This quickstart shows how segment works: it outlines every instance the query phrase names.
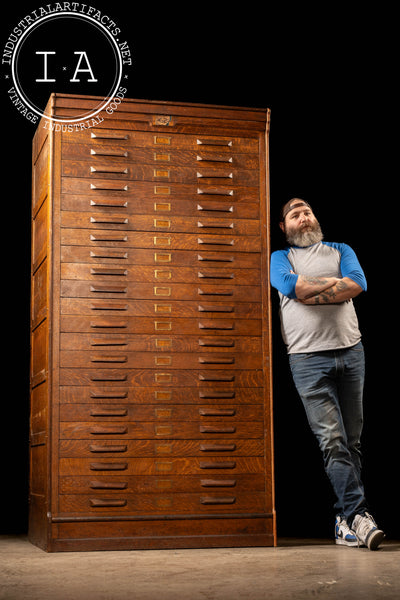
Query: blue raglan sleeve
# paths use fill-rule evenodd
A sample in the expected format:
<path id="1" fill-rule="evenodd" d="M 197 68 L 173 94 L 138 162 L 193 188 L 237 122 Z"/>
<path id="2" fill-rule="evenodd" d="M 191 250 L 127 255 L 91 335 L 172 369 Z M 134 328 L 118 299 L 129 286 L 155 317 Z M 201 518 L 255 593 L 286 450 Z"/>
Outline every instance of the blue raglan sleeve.
<path id="1" fill-rule="evenodd" d="M 354 250 L 349 245 L 342 243 L 340 243 L 335 245 L 341 254 L 340 267 L 342 277 L 347 277 L 359 285 L 363 291 L 367 291 L 367 283 L 365 275 Z"/>
<path id="2" fill-rule="evenodd" d="M 271 258 L 271 267 L 270 271 L 271 285 L 284 295 L 292 299 L 296 298 L 295 288 L 297 283 L 298 275 L 291 273 L 292 266 L 288 258 L 288 250 L 279 250 L 272 253 Z"/>

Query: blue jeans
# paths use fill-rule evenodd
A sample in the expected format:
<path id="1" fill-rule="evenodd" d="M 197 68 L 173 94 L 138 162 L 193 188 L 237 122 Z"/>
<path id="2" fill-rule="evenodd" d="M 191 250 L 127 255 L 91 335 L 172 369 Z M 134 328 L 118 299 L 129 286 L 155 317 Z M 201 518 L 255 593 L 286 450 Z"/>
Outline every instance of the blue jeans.
<path id="1" fill-rule="evenodd" d="M 323 455 L 324 466 L 337 498 L 335 506 L 337 514 L 345 517 L 350 527 L 355 514 L 365 514 L 367 507 L 361 476 L 361 458 L 360 441 L 363 423 L 363 389 L 365 369 L 364 351 L 361 341 L 356 345 L 347 349 L 308 353 L 289 354 L 289 361 L 295 385 L 303 403 L 310 426 L 317 439 Z"/>

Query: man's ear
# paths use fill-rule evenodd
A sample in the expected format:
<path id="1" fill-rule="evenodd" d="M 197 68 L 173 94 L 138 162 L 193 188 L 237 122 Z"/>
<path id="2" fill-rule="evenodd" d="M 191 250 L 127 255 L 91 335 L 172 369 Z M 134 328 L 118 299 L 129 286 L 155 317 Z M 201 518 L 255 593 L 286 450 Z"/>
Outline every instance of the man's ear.
<path id="1" fill-rule="evenodd" d="M 279 223 L 279 226 L 284 233 L 285 233 L 285 226 L 283 221 Z"/>

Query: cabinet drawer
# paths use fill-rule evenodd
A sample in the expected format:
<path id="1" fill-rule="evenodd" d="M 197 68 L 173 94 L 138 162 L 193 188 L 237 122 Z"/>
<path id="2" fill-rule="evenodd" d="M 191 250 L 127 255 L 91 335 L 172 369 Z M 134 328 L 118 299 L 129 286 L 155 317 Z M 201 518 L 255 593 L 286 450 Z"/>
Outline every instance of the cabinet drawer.
<path id="1" fill-rule="evenodd" d="M 161 298 L 171 300 L 221 300 L 229 302 L 234 301 L 243 301 L 249 298 L 260 302 L 261 291 L 259 286 L 235 285 L 235 280 L 230 287 L 221 285 L 210 285 L 180 284 L 176 283 L 172 284 L 146 283 L 131 282 L 127 283 L 109 281 L 82 281 L 66 280 L 61 282 L 61 297 L 112 298 L 155 299 Z M 221 279 L 216 277 L 212 280 L 221 284 L 225 282 L 221 274 Z"/>
<path id="2" fill-rule="evenodd" d="M 122 385 L 128 387 L 154 387 L 158 386 L 161 391 L 176 387 L 197 387 L 227 390 L 231 388 L 255 388 L 263 386 L 263 374 L 261 370 L 215 370 L 210 371 L 188 370 L 173 370 L 169 371 L 160 369 L 156 370 L 146 369 L 101 369 L 61 368 L 60 373 L 60 385 L 72 385 L 77 386 L 98 385 L 102 386 L 107 385 L 120 387 Z"/>
<path id="3" fill-rule="evenodd" d="M 123 216 L 116 214 L 108 214 L 62 211 L 61 216 L 61 226 L 65 228 L 76 228 L 121 231 L 141 231 L 173 233 L 177 232 L 196 233 L 216 233 L 220 235 L 242 235 L 255 236 L 259 234 L 259 220 L 232 218 L 229 214 L 221 217 L 186 217 L 159 215 L 137 215 L 133 217 Z"/>
<path id="4" fill-rule="evenodd" d="M 120 350 L 124 352 L 130 351 L 143 352 L 151 351 L 159 353 L 178 353 L 182 352 L 199 353 L 205 352 L 218 354 L 223 352 L 261 354 L 261 337 L 237 336 L 226 337 L 212 336 L 159 336 L 122 334 L 86 333 L 61 333 L 60 340 L 60 350 L 77 350 L 110 351 Z"/>
<path id="5" fill-rule="evenodd" d="M 152 285 L 163 284 L 170 285 L 174 284 L 195 283 L 201 288 L 203 284 L 209 286 L 215 282 L 227 285 L 251 285 L 256 286 L 261 282 L 260 269 L 250 269 L 238 268 L 234 266 L 215 267 L 202 261 L 198 261 L 197 267 L 176 266 L 172 264 L 155 264 L 151 266 L 141 265 L 131 265 L 111 266 L 107 264 L 101 265 L 66 263 L 61 264 L 61 278 L 65 280 L 78 280 L 90 282 L 99 282 L 103 280 L 111 285 L 113 281 L 127 285 L 132 282 L 150 283 Z M 221 289 L 219 285 L 215 289 Z M 199 295 L 208 295 L 199 293 Z"/>
<path id="6" fill-rule="evenodd" d="M 100 207 L 115 207 L 122 210 L 126 207 L 129 212 L 131 206 L 143 200 L 167 201 L 173 198 L 189 201 L 223 201 L 228 203 L 259 202 L 259 189 L 255 186 L 242 185 L 238 183 L 233 183 L 231 178 L 210 180 L 199 177 L 197 183 L 180 183 L 167 180 L 150 182 L 144 181 L 129 181 L 98 178 L 94 181 L 83 178 L 62 177 L 62 194 L 84 195 L 90 199 L 91 206 Z"/>
<path id="7" fill-rule="evenodd" d="M 174 475 L 200 475 L 206 478 L 216 475 L 221 476 L 241 474 L 265 474 L 265 462 L 263 457 L 233 457 L 232 459 L 224 457 L 204 457 L 168 458 L 108 458 L 104 459 L 98 458 L 60 458 L 60 476 L 78 476 L 121 475 L 127 476 L 134 475 L 142 475 L 146 476 L 155 475 L 159 476 Z"/>
<path id="8" fill-rule="evenodd" d="M 180 353 L 134 352 L 125 352 L 121 350 L 108 350 L 94 349 L 92 350 L 66 350 L 60 352 L 60 367 L 71 367 L 111 369 L 116 367 L 130 369 L 136 368 L 153 369 L 157 367 L 168 369 L 220 369 L 224 367 L 228 369 L 262 369 L 262 356 L 258 354 L 212 353 L 203 352 L 198 354 L 190 353 Z"/>
<path id="9" fill-rule="evenodd" d="M 164 163 L 145 164 L 137 161 L 135 156 L 131 154 L 131 158 L 120 162 L 103 161 L 95 160 L 86 161 L 82 160 L 62 160 L 62 192 L 80 193 L 78 189 L 81 184 L 73 183 L 71 187 L 67 180 L 71 178 L 82 179 L 86 178 L 90 180 L 96 189 L 99 184 L 103 185 L 105 180 L 113 180 L 121 182 L 130 182 L 128 189 L 134 189 L 134 181 L 138 181 L 182 183 L 196 184 L 200 182 L 204 184 L 241 185 L 258 186 L 259 180 L 258 170 L 235 168 L 232 164 L 223 162 L 213 163 L 202 161 L 196 164 L 194 160 L 191 166 L 182 166 L 178 164 Z"/>
<path id="10" fill-rule="evenodd" d="M 126 422 L 99 423 L 81 422 L 60 422 L 60 439 L 89 439 L 98 440 L 153 439 L 205 439 L 221 439 L 262 438 L 263 432 L 263 422 L 245 422 L 237 420 L 233 423 L 223 422 L 215 422 L 211 420 L 203 423 L 174 421 L 169 423 L 163 423 L 138 421 L 134 423 Z"/>
<path id="11" fill-rule="evenodd" d="M 60 494 L 90 494 L 101 495 L 105 493 L 110 496 L 119 495 L 123 489 L 126 494 L 171 492 L 175 493 L 217 491 L 234 490 L 238 493 L 249 491 L 255 492 L 264 491 L 265 482 L 262 474 L 236 474 L 232 477 L 224 475 L 187 475 L 183 477 L 179 475 L 171 477 L 119 475 L 106 476 L 94 474 L 90 476 L 64 476 L 60 478 Z"/>
<path id="12" fill-rule="evenodd" d="M 94 128 L 74 132 L 72 139 L 69 133 L 63 133 L 63 156 L 67 156 L 71 140 L 73 140 L 72 148 L 77 145 L 84 144 L 88 147 L 105 151 L 118 147 L 123 151 L 135 148 L 152 148 L 157 151 L 166 151 L 176 149 L 183 149 L 198 152 L 208 152 L 224 154 L 250 153 L 258 155 L 259 147 L 257 134 L 253 137 L 223 136 L 196 134 L 182 134 L 171 131 L 161 132 L 152 132 L 109 129 L 105 128 Z"/>
<path id="13" fill-rule="evenodd" d="M 254 388 L 188 387 L 182 387 L 163 389 L 159 387 L 122 387 L 98 384 L 90 386 L 80 386 L 68 385 L 60 387 L 60 400 L 61 404 L 87 403 L 106 404 L 111 405 L 123 402 L 141 405 L 154 404 L 161 406 L 173 402 L 175 406 L 195 404 L 199 406 L 216 405 L 223 406 L 227 404 L 249 404 L 253 405 L 262 404 L 264 400 L 262 389 Z"/>
<path id="14" fill-rule="evenodd" d="M 192 405 L 181 406 L 152 404 L 146 407 L 140 404 L 124 404 L 114 405 L 98 404 L 93 402 L 89 404 L 63 404 L 60 408 L 60 421 L 91 421 L 100 423 L 118 421 L 153 421 L 158 422 L 183 421 L 195 421 L 200 422 L 211 418 L 216 422 L 229 422 L 235 420 L 263 420 L 262 406 L 241 405 L 233 404 L 220 406 L 216 403 L 202 406 Z"/>
<path id="15" fill-rule="evenodd" d="M 259 336 L 262 332 L 262 324 L 261 319 L 224 319 L 203 317 L 199 318 L 181 318 L 177 319 L 157 317 L 131 317 L 124 314 L 118 315 L 114 313 L 100 316 L 95 312 L 89 315 L 61 315 L 61 332 L 81 332 L 122 333 L 168 335 L 212 335 L 225 336 L 238 335 Z"/>
<path id="16" fill-rule="evenodd" d="M 213 491 L 201 494 L 143 494 L 132 495 L 125 493 L 115 495 L 110 498 L 106 495 L 60 495 L 59 506 L 61 512 L 101 514 L 119 513 L 128 514 L 164 514 L 168 512 L 180 514 L 235 513 L 247 512 L 260 513 L 265 511 L 265 493 L 257 492 L 230 493 Z"/>
<path id="17" fill-rule="evenodd" d="M 61 262 L 94 264 L 103 263 L 107 265 L 114 264 L 123 267 L 130 265 L 151 265 L 158 267 L 180 266 L 219 269 L 231 268 L 260 269 L 261 257 L 260 253 L 223 252 L 198 251 L 182 250 L 161 250 L 128 248 L 124 250 L 106 247 L 61 246 Z"/>
<path id="18" fill-rule="evenodd" d="M 88 195 L 80 195 L 64 194 L 61 198 L 61 209 L 67 211 L 77 211 L 88 212 L 95 211 L 100 214 L 115 213 L 116 216 L 123 216 L 139 214 L 152 214 L 156 217 L 172 215 L 181 216 L 214 217 L 223 218 L 258 219 L 260 211 L 258 201 L 237 201 L 237 199 L 218 199 L 202 198 L 197 194 L 191 193 L 190 197 L 178 198 L 173 194 L 165 198 L 157 197 L 154 193 L 154 186 L 148 186 L 148 193 L 135 194 L 135 199 L 126 200 L 110 199 L 95 201 Z"/>
<path id="19" fill-rule="evenodd" d="M 60 440 L 59 454 L 61 458 L 76 457 L 98 457 L 102 458 L 117 457 L 131 458 L 140 457 L 153 457 L 212 456 L 263 456 L 263 441 L 258 439 L 250 440 L 216 440 L 211 442 L 194 440 L 172 441 L 142 440 L 138 441 L 134 440 L 115 441 L 109 440 Z"/>
<path id="20" fill-rule="evenodd" d="M 202 252 L 206 251 L 243 252 L 261 252 L 261 246 L 260 237 L 255 236 L 231 234 L 231 235 L 212 234 L 200 232 L 198 234 L 154 232 L 110 231 L 69 228 L 61 228 L 61 245 L 70 245 L 117 248 L 124 250 L 130 247 L 137 248 L 147 248 L 155 250 L 196 250 Z"/>
<path id="21" fill-rule="evenodd" d="M 261 304 L 256 302 L 245 302 L 229 303 L 217 301 L 213 302 L 201 301 L 197 302 L 185 301 L 175 301 L 167 302 L 163 300 L 158 301 L 144 300 L 140 301 L 125 299 L 121 300 L 107 299 L 90 300 L 85 298 L 62 298 L 60 302 L 60 310 L 62 315 L 123 315 L 135 317 L 166 317 L 175 318 L 196 317 L 210 319 L 216 318 L 225 319 L 247 318 L 252 319 L 261 319 Z"/>
<path id="22" fill-rule="evenodd" d="M 106 143 L 97 141 L 88 143 L 67 143 L 63 145 L 62 154 L 64 163 L 85 162 L 90 165 L 100 165 L 100 171 L 103 166 L 107 168 L 117 169 L 119 165 L 124 165 L 132 163 L 166 167 L 177 166 L 187 166 L 192 167 L 196 165 L 200 167 L 207 166 L 238 169 L 258 169 L 258 156 L 255 152 L 251 153 L 238 152 L 236 148 L 233 152 L 231 146 L 204 149 L 202 144 L 193 149 L 174 147 L 161 147 L 170 145 L 154 144 L 154 135 L 146 146 L 137 146 L 118 140 L 110 140 Z"/>

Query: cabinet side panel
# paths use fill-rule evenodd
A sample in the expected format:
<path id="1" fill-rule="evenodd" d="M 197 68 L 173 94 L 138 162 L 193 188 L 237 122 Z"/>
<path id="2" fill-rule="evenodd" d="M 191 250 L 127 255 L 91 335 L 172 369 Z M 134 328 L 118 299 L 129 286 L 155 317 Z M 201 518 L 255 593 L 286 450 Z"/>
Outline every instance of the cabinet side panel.
<path id="1" fill-rule="evenodd" d="M 29 539 L 35 544 L 45 549 L 47 545 L 48 454 L 49 425 L 49 309 L 49 268 L 48 264 L 49 230 L 49 168 L 49 139 L 39 129 L 33 144 L 32 189 L 32 240 L 31 263 L 31 344 L 30 377 L 31 396 L 30 401 L 30 470 L 29 493 Z"/>

